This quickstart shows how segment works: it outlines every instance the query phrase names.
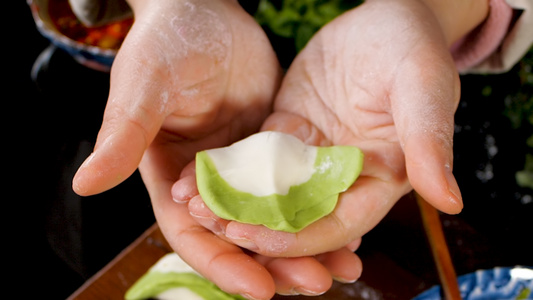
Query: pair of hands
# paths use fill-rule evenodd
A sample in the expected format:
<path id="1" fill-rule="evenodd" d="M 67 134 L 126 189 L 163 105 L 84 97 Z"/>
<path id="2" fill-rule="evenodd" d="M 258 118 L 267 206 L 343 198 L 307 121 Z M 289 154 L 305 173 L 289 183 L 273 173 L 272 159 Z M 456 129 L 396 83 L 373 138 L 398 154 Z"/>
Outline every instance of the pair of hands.
<path id="1" fill-rule="evenodd" d="M 413 188 L 440 211 L 457 214 L 462 208 L 460 193 L 452 173 L 452 156 L 453 118 L 459 99 L 459 79 L 450 53 L 448 37 L 430 9 L 417 0 L 394 1 L 369 1 L 337 18 L 318 32 L 283 75 L 268 39 L 253 19 L 233 0 L 202 0 L 149 2 L 130 0 L 136 20 L 113 64 L 109 98 L 94 152 L 80 168 L 74 179 L 73 189 L 81 195 L 95 194 L 116 186 L 139 168 L 150 195 L 158 224 L 173 249 L 194 268 L 225 291 L 254 299 L 270 299 L 275 293 L 316 295 L 328 291 L 333 279 L 347 282 L 355 281 L 361 275 L 362 263 L 354 253 L 363 235 L 376 225 L 399 199 Z M 226 146 L 261 129 L 290 133 L 313 145 L 355 145 L 365 153 L 364 169 L 356 183 L 342 195 L 334 212 L 296 234 L 272 231 L 262 227 L 221 220 L 206 208 L 196 190 L 193 161 L 195 153 L 203 149 Z"/>

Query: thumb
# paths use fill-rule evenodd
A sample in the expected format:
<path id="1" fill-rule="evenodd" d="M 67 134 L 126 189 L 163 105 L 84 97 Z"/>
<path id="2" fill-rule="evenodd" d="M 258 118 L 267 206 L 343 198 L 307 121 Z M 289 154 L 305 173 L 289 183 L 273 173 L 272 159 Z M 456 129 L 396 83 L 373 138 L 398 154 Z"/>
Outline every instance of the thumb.
<path id="1" fill-rule="evenodd" d="M 136 169 L 148 144 L 149 137 L 147 137 L 143 129 L 130 120 L 113 120 L 117 122 L 107 121 L 111 123 L 104 123 L 98 137 L 96 146 L 93 152 L 85 161 L 78 170 L 73 180 L 73 188 L 76 193 L 80 195 L 86 196 L 100 193 L 112 188 L 127 179 Z"/>
<path id="2" fill-rule="evenodd" d="M 146 76 L 132 76 L 139 73 L 131 70 L 132 66 L 124 63 L 118 55 L 111 74 L 111 82 L 109 98 L 104 115 L 103 122 L 98 135 L 94 151 L 85 161 L 78 170 L 73 180 L 73 188 L 76 193 L 84 196 L 96 194 L 107 190 L 117 185 L 129 177 L 137 168 L 145 151 L 159 130 L 164 118 L 163 111 L 157 107 L 160 98 L 150 94 L 160 90 L 151 83 L 149 87 L 138 80 L 149 82 L 148 78 L 142 79 Z"/>
<path id="3" fill-rule="evenodd" d="M 399 96 L 392 101 L 392 109 L 401 144 L 404 150 L 407 174 L 412 187 L 428 202 L 440 211 L 451 214 L 459 213 L 463 206 L 460 190 L 452 173 L 453 163 L 453 148 L 454 116 L 460 96 L 460 88 L 459 77 L 453 66 L 451 59 L 438 62 L 433 59 L 430 65 L 416 66 L 409 66 L 401 75 L 409 81 L 400 82 L 395 88 L 393 94 Z"/>

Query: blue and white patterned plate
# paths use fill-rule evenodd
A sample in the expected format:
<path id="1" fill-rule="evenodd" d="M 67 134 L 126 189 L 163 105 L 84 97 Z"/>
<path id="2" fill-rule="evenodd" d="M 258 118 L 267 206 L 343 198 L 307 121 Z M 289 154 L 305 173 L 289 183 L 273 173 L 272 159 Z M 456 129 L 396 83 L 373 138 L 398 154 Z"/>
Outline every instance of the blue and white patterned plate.
<path id="1" fill-rule="evenodd" d="M 464 275 L 458 277 L 458 281 L 461 294 L 464 300 L 514 300 L 533 299 L 533 268 L 529 267 L 515 267 L 511 268 L 503 267 L 486 270 L 479 270 L 475 272 Z M 420 294 L 411 300 L 439 300 L 443 299 L 440 286 L 435 286 Z"/>

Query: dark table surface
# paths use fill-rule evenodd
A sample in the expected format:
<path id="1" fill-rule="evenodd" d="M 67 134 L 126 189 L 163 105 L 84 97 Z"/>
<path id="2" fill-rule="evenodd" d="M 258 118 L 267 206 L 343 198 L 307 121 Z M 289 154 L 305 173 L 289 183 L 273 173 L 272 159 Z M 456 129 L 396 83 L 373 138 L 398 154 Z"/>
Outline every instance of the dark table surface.
<path id="1" fill-rule="evenodd" d="M 36 59 L 50 44 L 36 30 L 29 10 L 24 1 L 9 1 L 8 10 L 17 19 L 4 38 L 4 61 L 6 65 L 4 123 L 4 148 L 6 155 L 8 180 L 5 184 L 7 208 L 3 210 L 8 220 L 8 258 L 18 261 L 9 281 L 25 290 L 30 299 L 47 294 L 49 299 L 65 299 L 152 225 L 154 221 L 149 199 L 137 173 L 120 186 L 100 195 L 82 198 L 73 193 L 70 186 L 74 172 L 92 149 L 105 106 L 109 84 L 109 74 L 88 69 L 78 64 L 62 51 L 49 49 L 49 57 L 43 60 L 39 67 L 32 70 Z M 499 75 L 488 78 L 480 76 L 463 76 L 463 99 L 456 116 L 455 159 L 454 170 L 463 193 L 465 208 L 458 216 L 441 216 L 454 263 L 459 275 L 497 266 L 533 265 L 530 245 L 533 211 L 532 190 L 517 186 L 513 173 L 523 167 L 525 152 L 524 141 L 531 131 L 513 130 L 508 119 L 503 115 L 504 99 L 509 88 L 517 83 L 512 75 Z M 439 282 L 421 225 L 416 204 L 406 196 L 376 228 L 363 238 L 363 244 L 358 251 L 364 263 L 363 277 L 355 286 L 357 294 L 374 293 L 384 299 L 407 299 Z M 490 99 L 481 96 L 481 90 L 488 84 L 495 84 Z M 30 279 L 32 288 L 26 288 Z"/>
<path id="2" fill-rule="evenodd" d="M 327 293 L 313 298 L 322 300 L 367 299 L 410 299 L 432 286 L 439 283 L 436 269 L 427 244 L 416 202 L 412 196 L 406 196 L 395 207 L 377 229 L 365 238 L 365 245 L 358 252 L 364 263 L 364 271 L 362 277 L 354 283 L 348 284 L 335 283 Z M 172 250 L 155 224 L 145 232 L 99 272 L 88 280 L 70 296 L 69 300 L 112 299 L 121 299 L 128 289 L 158 260 Z M 490 259 L 490 255 L 472 255 L 486 250 L 486 244 L 480 243 L 473 229 L 468 233 L 462 232 L 469 227 L 454 218 L 442 216 L 442 220 L 445 226 L 450 248 L 458 266 L 464 260 L 474 269 L 486 263 L 490 267 L 494 260 Z M 278 300 L 291 299 L 309 299 L 303 296 L 283 296 L 277 295 L 274 299 Z M 462 253 L 462 246 L 469 249 L 468 254 Z M 461 265 L 461 270 L 469 270 Z"/>

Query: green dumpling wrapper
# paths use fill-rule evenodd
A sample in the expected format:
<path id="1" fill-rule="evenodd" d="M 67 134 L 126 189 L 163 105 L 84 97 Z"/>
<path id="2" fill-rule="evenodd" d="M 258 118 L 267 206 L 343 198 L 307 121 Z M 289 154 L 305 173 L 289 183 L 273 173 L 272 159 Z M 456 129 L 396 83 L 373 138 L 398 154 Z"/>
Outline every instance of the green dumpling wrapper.
<path id="1" fill-rule="evenodd" d="M 226 300 L 244 300 L 246 299 L 238 295 L 227 294 L 211 282 L 196 272 L 189 266 L 175 253 L 169 253 L 164 256 L 130 287 L 124 296 L 125 300 L 138 300 L 157 299 L 160 297 L 166 299 L 200 299 L 209 300 L 213 299 Z M 164 294 L 177 289 L 187 289 L 188 291 L 181 291 L 178 295 L 174 294 L 171 296 Z"/>
<path id="2" fill-rule="evenodd" d="M 206 205 L 218 216 L 224 219 L 250 224 L 260 224 L 277 231 L 297 232 L 333 211 L 337 203 L 339 195 L 350 187 L 360 174 L 363 164 L 363 153 L 355 146 L 341 146 L 319 147 L 306 145 L 293 136 L 277 132 L 261 132 L 230 146 L 198 152 L 196 156 L 196 173 L 198 190 Z M 231 176 L 238 176 L 239 172 L 243 172 L 244 176 L 227 180 Z M 263 183 L 273 187 L 263 189 Z M 278 176 L 284 178 L 277 181 Z M 261 190 L 257 193 L 254 189 Z"/>

